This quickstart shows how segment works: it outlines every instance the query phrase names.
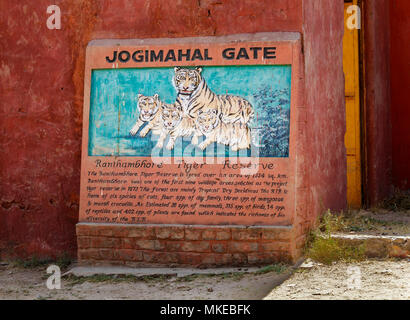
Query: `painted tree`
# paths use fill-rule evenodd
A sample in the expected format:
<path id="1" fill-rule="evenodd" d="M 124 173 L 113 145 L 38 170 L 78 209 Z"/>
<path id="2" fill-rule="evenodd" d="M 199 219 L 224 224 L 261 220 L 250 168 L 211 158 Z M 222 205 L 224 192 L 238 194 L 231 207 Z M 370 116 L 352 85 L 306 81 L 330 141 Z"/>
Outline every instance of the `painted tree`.
<path id="1" fill-rule="evenodd" d="M 273 90 L 271 86 L 267 85 L 253 95 L 253 96 L 257 104 L 257 116 L 254 122 L 256 127 L 252 130 L 257 130 L 259 133 L 260 157 L 289 157 L 289 140 L 290 118 L 290 91 L 288 88 Z"/>

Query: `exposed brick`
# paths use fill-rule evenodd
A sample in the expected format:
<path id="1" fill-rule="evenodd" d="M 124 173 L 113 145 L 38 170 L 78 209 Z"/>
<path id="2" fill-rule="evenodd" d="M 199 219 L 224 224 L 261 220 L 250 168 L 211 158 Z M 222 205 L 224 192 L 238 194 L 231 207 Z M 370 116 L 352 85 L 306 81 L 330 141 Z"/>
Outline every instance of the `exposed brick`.
<path id="1" fill-rule="evenodd" d="M 115 228 L 109 227 L 105 227 L 107 226 L 101 227 L 102 226 L 98 227 L 97 232 L 98 236 L 111 237 L 113 236 Z"/>
<path id="2" fill-rule="evenodd" d="M 98 260 L 93 263 L 93 265 L 98 266 L 105 266 L 109 265 L 116 266 L 121 266 L 125 264 L 125 261 L 123 260 Z"/>
<path id="3" fill-rule="evenodd" d="M 169 251 L 182 251 L 181 247 L 183 243 L 182 241 L 167 241 L 166 244 L 166 250 Z"/>
<path id="4" fill-rule="evenodd" d="M 269 252 L 270 253 L 267 252 L 263 253 L 249 253 L 248 256 L 248 263 L 253 265 L 256 264 L 269 264 L 278 262 L 278 255 L 277 253 Z"/>
<path id="5" fill-rule="evenodd" d="M 140 226 L 142 227 L 133 227 L 128 230 L 128 237 L 132 238 L 145 239 L 155 239 L 155 232 L 154 228 L 150 227 Z"/>
<path id="6" fill-rule="evenodd" d="M 289 230 L 277 228 L 270 228 L 268 229 L 263 229 L 262 232 L 262 239 L 265 240 L 282 240 L 280 241 L 287 240 L 291 240 L 292 234 L 292 229 L 287 229 Z"/>
<path id="7" fill-rule="evenodd" d="M 235 253 L 233 254 L 232 255 L 232 264 L 235 265 L 244 265 L 248 263 L 248 258 L 247 254 L 243 253 Z"/>
<path id="8" fill-rule="evenodd" d="M 204 254 L 202 253 L 195 253 L 186 252 L 182 253 L 179 253 L 178 256 L 178 263 L 184 265 L 189 265 L 196 266 L 201 265 L 204 258 Z"/>
<path id="9" fill-rule="evenodd" d="M 236 252 L 241 253 L 254 252 L 258 251 L 258 243 L 254 242 L 248 242 L 239 241 L 235 242 L 229 242 L 229 245 L 228 250 L 233 253 Z"/>
<path id="10" fill-rule="evenodd" d="M 189 252 L 209 252 L 210 250 L 210 243 L 207 241 L 186 241 L 182 243 L 181 249 L 182 251 Z"/>
<path id="11" fill-rule="evenodd" d="M 90 238 L 85 236 L 80 236 L 78 237 L 77 238 L 77 244 L 78 248 L 90 248 Z"/>
<path id="12" fill-rule="evenodd" d="M 201 239 L 201 235 L 202 231 L 201 229 L 190 229 L 186 228 L 185 231 L 185 239 L 188 240 L 199 240 Z"/>
<path id="13" fill-rule="evenodd" d="M 119 226 L 114 228 L 113 229 L 113 237 L 117 237 L 122 238 L 128 237 L 128 234 L 131 228 L 127 226 Z"/>
<path id="14" fill-rule="evenodd" d="M 293 250 L 291 251 L 285 251 L 275 252 L 277 258 L 276 262 L 291 263 L 295 263 L 296 261 L 296 257 L 298 257 L 301 255 L 297 256 L 296 255 L 297 250 Z"/>
<path id="15" fill-rule="evenodd" d="M 99 249 L 89 248 L 91 249 L 79 249 L 78 252 L 78 259 L 81 260 L 93 260 L 100 259 Z"/>
<path id="16" fill-rule="evenodd" d="M 266 252 L 267 251 L 286 251 L 290 250 L 290 243 L 288 242 L 271 241 L 269 242 L 264 242 L 260 243 L 260 246 L 261 250 Z"/>
<path id="17" fill-rule="evenodd" d="M 141 251 L 137 251 L 132 249 L 121 249 L 119 250 L 118 251 L 118 257 L 120 260 L 129 261 L 142 261 L 143 259 L 143 255 Z"/>
<path id="18" fill-rule="evenodd" d="M 184 237 L 184 228 L 180 227 L 156 227 L 155 230 L 155 234 L 158 239 L 171 239 L 176 240 L 185 238 Z"/>
<path id="19" fill-rule="evenodd" d="M 121 240 L 120 238 L 102 237 L 90 237 L 90 246 L 93 248 L 120 248 L 121 246 Z"/>
<path id="20" fill-rule="evenodd" d="M 262 238 L 262 230 L 260 229 L 255 229 L 251 228 L 247 229 L 239 229 L 233 228 L 232 231 L 232 239 L 235 240 L 258 240 Z"/>
<path id="21" fill-rule="evenodd" d="M 211 230 L 207 229 L 202 232 L 202 239 L 205 240 L 214 240 L 216 237 L 215 230 Z"/>
<path id="22" fill-rule="evenodd" d="M 150 250 L 161 250 L 165 248 L 165 244 L 161 242 L 158 240 L 148 240 L 140 239 L 142 240 L 137 240 L 135 241 L 135 245 L 137 249 Z"/>
<path id="23" fill-rule="evenodd" d="M 212 247 L 212 251 L 218 253 L 223 253 L 227 252 L 227 244 L 225 243 L 213 243 L 211 247 Z"/>
<path id="24" fill-rule="evenodd" d="M 98 236 L 98 232 L 99 232 L 97 227 L 92 225 L 78 224 L 77 224 L 76 228 L 77 236 Z"/>
<path id="25" fill-rule="evenodd" d="M 77 224 L 76 227 L 76 233 L 77 237 L 82 236 L 89 236 L 88 227 L 87 229 L 84 225 L 80 224 Z"/>
<path id="26" fill-rule="evenodd" d="M 220 230 L 221 231 L 216 231 L 216 234 L 215 239 L 218 240 L 230 240 L 231 238 L 231 231 L 232 230 L 228 229 L 230 231 L 226 231 Z"/>
<path id="27" fill-rule="evenodd" d="M 233 259 L 232 254 L 216 254 L 212 253 L 210 254 L 205 254 L 203 255 L 202 264 L 204 266 L 210 267 L 215 266 L 221 266 L 228 265 L 232 264 Z"/>
<path id="28" fill-rule="evenodd" d="M 135 239 L 133 238 L 122 238 L 121 241 L 121 248 L 126 249 L 134 249 L 136 247 L 135 243 Z"/>
<path id="29" fill-rule="evenodd" d="M 143 254 L 144 261 L 148 263 L 178 263 L 179 259 L 179 253 L 162 252 L 148 251 L 144 251 Z"/>
<path id="30" fill-rule="evenodd" d="M 105 249 L 99 249 L 99 254 L 101 259 L 104 260 L 117 260 L 118 258 L 118 251 L 116 250 L 111 249 L 107 249 L 103 248 Z"/>
<path id="31" fill-rule="evenodd" d="M 91 261 L 95 264 L 106 262 L 118 262 L 124 264 L 132 264 L 137 266 L 156 265 L 169 265 L 214 266 L 230 265 L 241 266 L 249 264 L 262 264 L 277 261 L 279 256 L 283 259 L 290 259 L 290 252 L 298 249 L 292 248 L 290 243 L 292 229 L 268 228 L 252 228 L 208 227 L 152 226 L 134 225 L 126 226 L 77 225 L 78 234 L 78 257 L 81 263 Z M 113 236 L 102 236 L 98 234 L 110 234 Z M 298 237 L 299 243 L 303 237 Z"/>

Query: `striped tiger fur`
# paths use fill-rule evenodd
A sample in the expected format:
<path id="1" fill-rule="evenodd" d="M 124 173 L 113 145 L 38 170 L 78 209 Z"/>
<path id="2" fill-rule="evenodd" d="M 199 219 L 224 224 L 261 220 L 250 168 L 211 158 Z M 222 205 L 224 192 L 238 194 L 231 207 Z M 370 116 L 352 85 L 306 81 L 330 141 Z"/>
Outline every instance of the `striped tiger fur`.
<path id="1" fill-rule="evenodd" d="M 141 94 L 138 94 L 137 108 L 139 112 L 139 116 L 135 124 L 130 131 L 130 135 L 134 136 L 143 125 L 147 123 L 140 133 L 140 137 L 145 137 L 151 129 L 154 134 L 159 134 L 159 130 L 161 129 L 161 107 L 160 109 L 161 102 L 157 93 L 153 96 L 145 96 Z"/>
<path id="2" fill-rule="evenodd" d="M 197 130 L 207 138 L 197 146 L 203 150 L 211 144 L 216 142 L 222 144 L 229 145 L 232 151 L 236 151 L 250 148 L 251 142 L 251 132 L 248 126 L 239 122 L 233 123 L 226 123 L 222 122 L 216 110 L 208 110 L 204 112 L 202 111 L 198 111 L 198 116 L 196 120 L 196 124 Z"/>
<path id="3" fill-rule="evenodd" d="M 180 105 L 183 111 L 185 116 L 189 116 L 194 119 L 196 119 L 199 111 L 216 110 L 218 114 L 221 114 L 221 120 L 225 123 L 238 123 L 247 124 L 254 118 L 254 111 L 252 105 L 245 99 L 239 96 L 227 95 L 217 95 L 209 88 L 201 74 L 202 68 L 198 67 L 194 69 L 175 67 L 174 69 L 175 73 L 174 82 L 176 88 L 178 92 L 176 103 Z"/>
<path id="4" fill-rule="evenodd" d="M 194 145 L 198 140 L 197 132 L 195 128 L 194 120 L 189 117 L 183 117 L 183 111 L 179 105 L 161 103 L 161 119 L 162 127 L 160 135 L 156 147 L 161 149 L 165 140 L 168 135 L 170 137 L 166 147 L 169 150 L 173 149 L 175 142 L 178 137 L 190 136 L 194 134 L 193 141 Z"/>

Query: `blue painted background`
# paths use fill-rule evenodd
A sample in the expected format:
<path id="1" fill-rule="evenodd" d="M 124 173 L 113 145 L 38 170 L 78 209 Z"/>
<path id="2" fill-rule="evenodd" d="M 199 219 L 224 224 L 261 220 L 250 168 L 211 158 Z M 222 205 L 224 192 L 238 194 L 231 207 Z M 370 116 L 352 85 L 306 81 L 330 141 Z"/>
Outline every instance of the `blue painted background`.
<path id="1" fill-rule="evenodd" d="M 152 137 L 151 131 L 145 138 L 139 137 L 139 132 L 133 137 L 128 133 L 138 119 L 137 102 L 137 93 L 149 96 L 158 93 L 161 100 L 167 103 L 174 103 L 177 95 L 173 82 L 174 72 L 173 68 L 139 68 L 137 69 L 114 69 L 92 70 L 88 152 L 90 156 L 145 156 L 149 157 L 156 143 L 157 136 Z M 290 94 L 291 80 L 291 66 L 219 66 L 217 67 L 203 67 L 202 75 L 210 88 L 216 94 L 231 94 L 240 96 L 248 100 L 254 108 L 256 117 L 249 125 L 254 133 L 259 131 L 259 140 L 254 142 L 259 148 L 259 157 L 289 157 Z M 174 152 L 181 154 L 183 149 L 189 144 L 190 139 L 177 142 Z M 225 156 L 228 151 L 228 147 L 214 146 L 216 156 Z M 196 148 L 196 156 L 203 154 Z M 249 151 L 241 154 L 239 155 L 251 155 Z M 163 155 L 161 150 L 159 155 Z"/>

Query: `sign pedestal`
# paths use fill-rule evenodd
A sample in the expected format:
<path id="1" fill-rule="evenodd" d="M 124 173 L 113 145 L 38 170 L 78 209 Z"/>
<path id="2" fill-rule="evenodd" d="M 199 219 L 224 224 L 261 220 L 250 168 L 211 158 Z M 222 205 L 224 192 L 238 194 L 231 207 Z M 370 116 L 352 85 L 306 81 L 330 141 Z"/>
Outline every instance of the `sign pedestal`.
<path id="1" fill-rule="evenodd" d="M 279 261 L 295 261 L 300 254 L 304 238 L 303 218 L 306 198 L 305 173 L 299 159 L 303 159 L 303 114 L 301 104 L 302 80 L 300 35 L 295 33 L 262 33 L 217 37 L 133 40 L 95 40 L 88 45 L 86 60 L 80 215 L 80 221 L 77 225 L 79 263 L 105 263 L 141 266 L 154 265 L 214 266 L 267 264 Z"/>

